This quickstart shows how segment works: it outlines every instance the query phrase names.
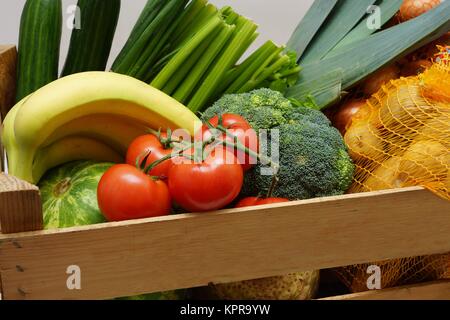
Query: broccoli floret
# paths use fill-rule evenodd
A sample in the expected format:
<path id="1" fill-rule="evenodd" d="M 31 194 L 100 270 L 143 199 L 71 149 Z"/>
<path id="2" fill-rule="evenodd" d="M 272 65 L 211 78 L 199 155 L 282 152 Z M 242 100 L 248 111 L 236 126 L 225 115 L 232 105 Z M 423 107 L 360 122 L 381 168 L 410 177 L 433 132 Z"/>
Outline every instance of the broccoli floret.
<path id="1" fill-rule="evenodd" d="M 299 122 L 301 123 L 305 121 L 311 122 L 322 126 L 331 126 L 331 122 L 326 116 L 326 115 L 321 112 L 317 110 L 306 107 L 300 106 L 300 105 L 296 107 L 295 107 L 292 113 L 288 116 L 290 120 L 289 123 Z"/>
<path id="2" fill-rule="evenodd" d="M 289 119 L 295 108 L 288 99 L 287 99 L 279 92 L 264 88 L 255 90 L 249 93 L 239 94 L 233 94 L 225 95 L 212 106 L 205 111 L 202 116 L 202 120 L 207 120 L 219 114 L 230 113 L 239 114 L 245 118 L 255 130 L 264 129 L 269 129 L 277 126 L 281 124 L 288 123 Z"/>
<path id="3" fill-rule="evenodd" d="M 306 117 L 293 123 L 279 126 L 280 134 L 279 152 L 280 156 L 280 169 L 278 175 L 279 181 L 273 193 L 274 196 L 292 199 L 307 199 L 317 197 L 343 194 L 350 185 L 354 171 L 354 167 L 341 136 L 336 129 L 325 123 L 310 122 Z M 262 165 L 258 164 L 246 174 L 244 185 L 242 192 L 244 196 L 265 195 L 271 184 L 272 176 L 261 174 Z M 267 142 L 270 147 L 270 141 Z"/>

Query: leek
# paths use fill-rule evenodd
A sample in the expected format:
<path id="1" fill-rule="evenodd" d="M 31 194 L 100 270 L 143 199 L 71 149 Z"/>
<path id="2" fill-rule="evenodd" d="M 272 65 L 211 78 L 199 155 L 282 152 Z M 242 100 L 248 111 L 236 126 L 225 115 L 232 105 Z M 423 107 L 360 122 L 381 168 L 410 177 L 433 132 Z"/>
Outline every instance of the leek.
<path id="1" fill-rule="evenodd" d="M 447 33 L 450 28 L 450 21 L 448 17 L 450 10 L 450 1 L 445 1 L 435 8 L 416 18 L 379 32 L 369 35 L 359 40 L 350 41 L 346 44 L 336 47 L 327 54 L 313 61 L 303 58 L 301 60 L 302 71 L 299 80 L 296 85 L 289 88 L 286 93 L 288 97 L 300 100 L 313 96 L 321 109 L 326 107 L 339 99 L 343 90 L 347 90 L 358 83 L 383 66 L 397 59 L 402 57 Z M 313 40 L 313 48 L 317 49 L 319 45 L 315 45 Z"/>

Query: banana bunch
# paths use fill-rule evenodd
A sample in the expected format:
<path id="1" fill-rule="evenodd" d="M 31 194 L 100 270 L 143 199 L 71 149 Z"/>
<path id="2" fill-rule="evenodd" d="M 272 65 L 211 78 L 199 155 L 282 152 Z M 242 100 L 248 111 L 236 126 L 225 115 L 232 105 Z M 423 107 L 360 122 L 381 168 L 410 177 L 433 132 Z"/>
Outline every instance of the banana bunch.
<path id="1" fill-rule="evenodd" d="M 121 162 L 131 141 L 151 128 L 157 130 L 184 128 L 192 135 L 201 122 L 191 111 L 169 96 L 145 83 L 131 77 L 110 72 L 84 72 L 62 78 L 51 83 L 23 99 L 11 109 L 4 121 L 2 139 L 8 158 L 8 173 L 35 184 L 48 169 L 70 161 L 87 159 L 100 161 Z"/>

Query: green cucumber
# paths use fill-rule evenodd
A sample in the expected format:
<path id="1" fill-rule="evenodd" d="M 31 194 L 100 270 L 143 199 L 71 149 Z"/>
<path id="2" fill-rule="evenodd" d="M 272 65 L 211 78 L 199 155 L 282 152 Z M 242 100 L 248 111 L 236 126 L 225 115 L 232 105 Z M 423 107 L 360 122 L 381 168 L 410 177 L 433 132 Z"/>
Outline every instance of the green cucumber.
<path id="1" fill-rule="evenodd" d="M 60 43 L 62 28 L 62 7 L 61 0 L 27 0 L 22 13 L 20 27 L 18 55 L 17 80 L 16 102 L 45 85 L 57 79 L 58 75 Z"/>
<path id="2" fill-rule="evenodd" d="M 68 53 L 61 76 L 65 76 L 79 72 L 90 71 L 105 71 L 119 17 L 121 4 L 121 0 L 78 0 L 77 6 L 79 6 L 81 29 L 74 28 L 72 31 L 71 39 Z"/>

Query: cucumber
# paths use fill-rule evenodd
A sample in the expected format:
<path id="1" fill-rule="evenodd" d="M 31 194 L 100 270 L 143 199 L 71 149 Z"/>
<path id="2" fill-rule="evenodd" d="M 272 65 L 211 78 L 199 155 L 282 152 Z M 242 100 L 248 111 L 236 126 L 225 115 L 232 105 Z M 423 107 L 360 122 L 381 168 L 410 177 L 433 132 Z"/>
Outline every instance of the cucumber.
<path id="1" fill-rule="evenodd" d="M 73 28 L 68 53 L 61 76 L 65 76 L 75 73 L 87 71 L 105 71 L 111 48 L 120 12 L 121 0 L 79 0 L 77 4 L 80 10 L 80 15 L 81 29 Z"/>
<path id="2" fill-rule="evenodd" d="M 60 45 L 62 28 L 62 7 L 61 0 L 27 0 L 23 9 L 21 17 L 18 54 L 16 102 L 45 85 L 57 79 L 58 75 Z"/>

